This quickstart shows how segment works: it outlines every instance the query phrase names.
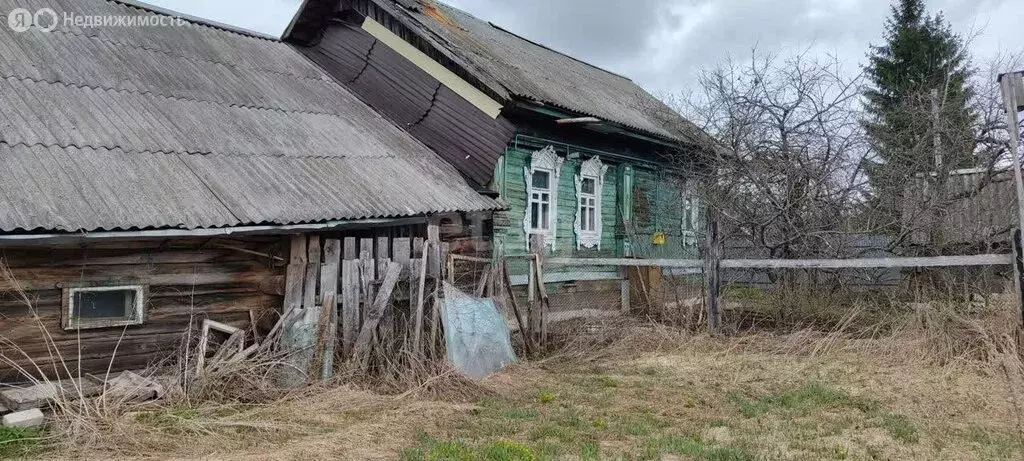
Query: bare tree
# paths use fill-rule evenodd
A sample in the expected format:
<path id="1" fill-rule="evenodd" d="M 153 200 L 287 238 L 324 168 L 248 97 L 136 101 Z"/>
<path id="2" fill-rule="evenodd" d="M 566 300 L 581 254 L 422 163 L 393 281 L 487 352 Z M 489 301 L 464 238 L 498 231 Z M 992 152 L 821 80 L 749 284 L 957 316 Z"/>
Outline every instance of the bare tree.
<path id="1" fill-rule="evenodd" d="M 869 150 L 859 125 L 858 100 L 862 82 L 861 76 L 846 76 L 837 61 L 816 60 L 803 54 L 785 58 L 755 51 L 749 61 L 739 62 L 732 60 L 701 73 L 698 91 L 673 101 L 683 115 L 717 139 L 724 147 L 713 154 L 716 167 L 705 183 L 704 201 L 733 239 L 744 239 L 770 257 L 793 258 L 835 255 L 839 252 L 837 236 L 851 232 L 851 223 L 863 201 L 866 180 L 861 169 Z"/>

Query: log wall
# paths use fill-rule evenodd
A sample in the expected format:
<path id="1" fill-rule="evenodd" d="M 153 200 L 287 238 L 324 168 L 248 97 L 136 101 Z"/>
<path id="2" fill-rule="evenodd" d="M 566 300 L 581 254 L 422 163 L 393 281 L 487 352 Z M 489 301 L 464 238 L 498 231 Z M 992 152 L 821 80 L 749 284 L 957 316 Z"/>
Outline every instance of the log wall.
<path id="1" fill-rule="evenodd" d="M 250 328 L 250 318 L 273 320 L 268 310 L 281 308 L 284 266 L 287 262 L 286 238 L 279 236 L 260 236 L 231 239 L 172 239 L 92 242 L 86 245 L 15 247 L 0 248 L 0 256 L 9 270 L 8 276 L 0 276 L 0 354 L 35 372 L 33 361 L 45 374 L 54 375 L 54 352 L 58 351 L 72 373 L 104 373 L 112 360 L 112 370 L 139 368 L 172 355 L 183 343 L 189 331 L 196 332 L 206 318 L 241 328 Z M 145 306 L 145 323 L 134 326 L 66 331 L 62 329 L 62 284 L 88 282 L 116 283 L 120 282 L 148 284 L 149 293 Z M 10 363 L 1 363 L 0 378 L 8 381 L 22 378 Z"/>

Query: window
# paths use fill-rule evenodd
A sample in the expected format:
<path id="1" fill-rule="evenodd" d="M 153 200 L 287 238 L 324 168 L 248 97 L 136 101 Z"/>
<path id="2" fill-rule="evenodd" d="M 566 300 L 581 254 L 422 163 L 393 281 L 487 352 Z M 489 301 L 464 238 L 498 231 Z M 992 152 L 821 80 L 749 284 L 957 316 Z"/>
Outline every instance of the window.
<path id="1" fill-rule="evenodd" d="M 581 182 L 581 190 L 579 200 L 579 211 L 581 218 L 580 230 L 584 232 L 596 232 L 596 199 L 595 190 L 596 178 L 584 177 Z"/>
<path id="2" fill-rule="evenodd" d="M 576 177 L 576 189 L 578 202 L 576 213 L 575 231 L 577 236 L 577 249 L 583 247 L 600 249 L 602 229 L 601 197 L 604 177 L 609 167 L 604 165 L 598 157 L 593 157 L 580 164 L 580 173 Z"/>
<path id="3" fill-rule="evenodd" d="M 528 247 L 531 235 L 543 235 L 545 245 L 554 249 L 556 240 L 557 226 L 557 206 L 559 175 L 564 159 L 558 156 L 553 146 L 549 146 L 533 153 L 528 163 L 524 168 L 524 180 L 526 188 L 526 200 L 523 219 L 523 229 Z"/>
<path id="4" fill-rule="evenodd" d="M 64 288 L 64 329 L 82 329 L 111 327 L 141 324 L 143 320 L 143 308 L 146 289 L 141 285 L 130 285 L 126 286 L 78 287 Z"/>
<path id="5" fill-rule="evenodd" d="M 551 215 L 551 185 L 550 180 L 551 176 L 550 172 L 542 170 L 535 170 L 532 174 L 531 187 L 531 194 L 529 204 L 530 225 L 529 230 L 544 232 L 552 228 Z"/>

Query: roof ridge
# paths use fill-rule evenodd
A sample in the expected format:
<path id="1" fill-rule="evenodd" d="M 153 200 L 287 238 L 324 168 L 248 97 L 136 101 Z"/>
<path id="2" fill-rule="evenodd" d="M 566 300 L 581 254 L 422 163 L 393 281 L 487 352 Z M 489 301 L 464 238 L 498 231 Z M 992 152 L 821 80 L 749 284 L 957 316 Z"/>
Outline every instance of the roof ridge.
<path id="1" fill-rule="evenodd" d="M 80 145 L 73 143 L 60 143 L 28 142 L 24 141 L 12 142 L 0 137 L 0 145 L 5 145 L 12 148 L 19 147 L 31 148 L 40 147 L 48 149 L 54 147 L 63 149 L 74 148 L 82 150 L 101 151 L 118 151 L 129 154 L 189 155 L 231 157 L 280 158 L 311 159 L 342 159 L 357 158 L 361 159 L 402 158 L 422 158 L 415 155 L 408 156 L 394 155 L 372 156 L 311 155 L 295 155 L 273 154 L 242 153 L 196 152 L 146 149 L 140 150 L 125 148 L 119 145 L 107 146 Z"/>
<path id="2" fill-rule="evenodd" d="M 184 96 L 169 95 L 148 90 L 141 91 L 124 88 L 114 88 L 83 83 L 75 83 L 58 80 L 52 80 L 39 79 L 32 77 L 0 74 L 0 78 L 6 80 L 29 81 L 35 83 L 63 86 L 67 88 L 100 90 L 106 92 L 122 93 L 157 97 L 171 100 L 210 104 L 228 107 L 256 110 L 270 111 L 291 114 L 320 115 L 342 118 L 341 114 L 329 112 L 299 110 L 244 104 L 233 103 L 222 101 L 207 100 Z"/>
<path id="3" fill-rule="evenodd" d="M 318 81 L 323 81 L 324 79 L 284 72 L 258 67 L 241 66 L 234 63 L 223 62 L 205 58 L 185 55 L 161 48 L 153 47 L 120 41 L 102 37 L 97 35 L 93 35 L 68 31 L 58 28 L 48 32 L 51 34 L 62 34 L 91 39 L 110 44 L 119 47 L 123 47 L 142 50 L 150 52 L 158 53 L 173 57 L 192 61 L 205 62 L 246 71 L 253 71 L 309 80 Z M 115 0 L 106 0 L 110 2 L 117 3 Z"/>

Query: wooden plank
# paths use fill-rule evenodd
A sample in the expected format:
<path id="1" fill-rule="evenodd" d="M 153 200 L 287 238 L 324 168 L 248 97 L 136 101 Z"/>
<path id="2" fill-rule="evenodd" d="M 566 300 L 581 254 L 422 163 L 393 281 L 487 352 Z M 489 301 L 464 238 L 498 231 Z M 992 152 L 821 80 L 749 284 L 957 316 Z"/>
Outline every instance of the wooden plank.
<path id="1" fill-rule="evenodd" d="M 1010 265 L 1014 256 L 1007 254 L 984 254 L 979 255 L 922 257 L 859 258 L 853 259 L 721 259 L 720 268 L 771 269 L 802 269 L 885 268 L 940 267 Z M 667 267 L 674 268 L 702 268 L 705 261 L 697 259 L 642 259 L 620 258 L 548 258 L 548 264 L 587 266 Z"/>
<path id="2" fill-rule="evenodd" d="M 362 255 L 359 261 L 360 275 L 360 284 L 361 300 L 363 307 L 361 313 L 364 317 L 367 310 L 374 300 L 376 291 L 374 285 L 376 270 L 376 262 L 367 255 Z M 366 320 L 361 318 L 360 324 Z"/>
<path id="3" fill-rule="evenodd" d="M 530 335 L 527 329 L 520 311 L 517 300 L 510 281 L 509 274 L 508 263 L 507 259 L 502 259 L 501 271 L 503 275 L 506 289 L 521 333 L 523 335 L 524 345 L 528 354 L 532 354 L 534 349 Z"/>
<path id="4" fill-rule="evenodd" d="M 305 265 L 307 260 L 307 239 L 305 234 L 301 234 L 297 235 L 292 235 L 290 243 L 290 264 Z"/>
<path id="5" fill-rule="evenodd" d="M 489 263 L 493 261 L 489 258 L 475 257 L 453 254 L 448 257 L 458 261 L 463 261 L 481 263 Z"/>
<path id="6" fill-rule="evenodd" d="M 487 287 L 488 287 L 491 275 L 491 264 L 486 264 L 483 269 L 475 291 L 475 295 L 477 298 L 481 298 L 485 296 Z"/>
<path id="7" fill-rule="evenodd" d="M 299 265 L 293 264 L 286 267 L 285 291 L 282 316 L 292 311 L 296 311 L 301 310 L 303 294 L 303 290 L 305 274 L 305 265 Z"/>
<path id="8" fill-rule="evenodd" d="M 548 269 L 545 273 L 544 282 L 549 284 L 563 282 L 615 280 L 614 281 L 622 280 L 628 277 L 621 268 L 614 271 L 573 271 L 571 267 L 559 266 L 553 266 L 549 264 Z M 511 283 L 515 286 L 529 285 L 528 274 L 510 276 Z M 566 272 L 551 272 L 555 270 L 566 270 Z"/>
<path id="9" fill-rule="evenodd" d="M 411 258 L 410 253 L 411 249 L 410 247 L 411 243 L 410 239 L 406 237 L 394 238 L 392 241 L 392 258 L 393 262 L 398 263 L 404 270 L 408 270 L 409 262 Z"/>
<path id="10" fill-rule="evenodd" d="M 1021 230 L 1014 230 L 1011 234 L 1014 253 L 1014 263 L 1012 264 L 1014 271 L 1014 281 L 1015 299 L 1017 306 L 1018 324 L 1024 323 L 1024 290 L 1024 280 L 1020 277 L 1024 276 L 1024 251 Z M 1018 329 L 1018 343 L 1022 340 L 1021 334 L 1024 333 Z"/>
<path id="11" fill-rule="evenodd" d="M 366 322 L 363 324 L 353 348 L 353 357 L 357 360 L 365 367 L 368 360 L 370 343 L 377 326 L 384 314 L 387 306 L 389 305 L 392 293 L 398 281 L 402 271 L 402 266 L 397 263 L 393 262 L 388 265 L 384 278 L 377 295 L 367 314 Z"/>
<path id="12" fill-rule="evenodd" d="M 792 260 L 762 260 L 722 259 L 721 268 L 786 268 L 801 269 L 824 268 L 888 268 L 911 267 L 941 267 L 1004 265 L 1011 264 L 1013 257 L 1009 254 L 986 254 L 984 255 L 954 256 L 920 257 L 870 258 L 850 259 Z"/>
<path id="13" fill-rule="evenodd" d="M 317 363 L 319 366 L 319 371 L 322 381 L 328 381 L 333 373 L 333 355 L 334 349 L 333 345 L 337 330 L 336 323 L 332 323 L 333 313 L 336 312 L 335 303 L 335 293 L 331 292 L 324 295 L 317 326 L 317 336 L 314 350 L 315 354 L 314 366 L 310 373 L 315 376 Z"/>
<path id="14" fill-rule="evenodd" d="M 704 265 L 704 261 L 700 259 L 644 259 L 622 258 L 559 258 L 547 258 L 546 263 L 550 265 L 571 266 L 617 266 L 640 267 L 669 267 L 702 268 Z"/>
<path id="15" fill-rule="evenodd" d="M 360 261 L 372 261 L 374 257 L 374 238 L 361 238 L 359 246 L 359 257 Z M 376 266 L 372 266 L 368 274 L 370 280 L 376 280 Z M 365 263 L 363 267 L 365 270 Z"/>
<path id="16" fill-rule="evenodd" d="M 441 267 L 442 261 L 440 257 L 441 251 L 440 242 L 440 219 L 437 215 L 428 217 L 427 232 L 427 239 L 430 250 L 427 256 L 428 262 L 428 274 L 438 280 L 441 276 Z"/>
<path id="17" fill-rule="evenodd" d="M 357 242 L 355 237 L 345 237 L 344 239 L 343 260 L 352 260 L 356 259 L 357 249 Z"/>
<path id="18" fill-rule="evenodd" d="M 341 313 L 342 347 L 342 352 L 345 357 L 350 355 L 360 328 L 359 297 L 359 263 L 355 260 L 343 260 L 341 264 L 342 271 L 341 276 L 341 298 L 342 302 Z"/>
<path id="19" fill-rule="evenodd" d="M 539 319 L 537 323 L 540 331 L 540 348 L 547 348 L 548 344 L 548 332 L 547 317 L 550 310 L 550 301 L 546 289 L 546 285 L 542 282 L 543 278 L 543 256 L 538 254 L 536 258 L 536 269 L 535 273 L 537 278 L 537 286 L 540 298 L 539 300 L 540 312 Z"/>
<path id="20" fill-rule="evenodd" d="M 451 255 L 451 247 L 449 242 L 442 242 L 440 248 L 440 260 L 444 266 L 441 278 L 446 280 L 450 283 L 454 283 L 453 262 L 450 257 Z"/>
<path id="21" fill-rule="evenodd" d="M 390 250 L 391 246 L 390 239 L 384 235 L 376 238 L 376 270 L 374 279 L 381 277 L 385 274 L 387 268 L 390 261 Z"/>
<path id="22" fill-rule="evenodd" d="M 999 79 L 1006 115 L 1007 127 L 1019 127 L 1018 113 L 1019 105 L 1024 96 L 1021 72 L 1000 75 Z M 1024 231 L 1024 178 L 1019 167 L 1012 168 L 1015 186 L 1016 202 L 1016 207 L 1018 218 L 1017 228 Z M 1018 129 L 1009 130 L 1010 153 L 1020 153 L 1020 133 Z M 1012 165 L 1018 165 L 1015 161 Z M 1014 159 L 1018 155 L 1013 155 Z"/>
<path id="23" fill-rule="evenodd" d="M 424 258 L 424 238 L 420 237 L 413 238 L 412 255 L 413 258 Z"/>
<path id="24" fill-rule="evenodd" d="M 316 290 L 319 279 L 320 262 L 316 263 L 307 263 L 306 266 L 303 288 L 303 294 L 302 301 L 303 309 L 318 309 L 317 299 L 316 298 L 317 292 Z"/>
<path id="25" fill-rule="evenodd" d="M 709 331 L 713 334 L 718 334 L 720 327 L 719 302 L 720 298 L 720 267 L 722 252 L 721 240 L 719 234 L 717 221 L 708 220 L 707 226 L 705 256 L 706 264 L 705 275 L 706 287 L 705 298 L 707 309 Z"/>
<path id="26" fill-rule="evenodd" d="M 630 284 L 628 278 L 628 268 L 622 266 L 619 270 L 618 275 L 621 279 L 620 283 L 620 310 L 624 313 L 629 313 L 631 309 L 630 300 Z"/>
<path id="27" fill-rule="evenodd" d="M 335 347 L 337 340 L 338 311 L 337 306 L 341 256 L 341 241 L 337 239 L 327 239 L 324 243 L 324 259 L 325 263 L 321 268 L 321 289 L 322 311 L 320 317 L 322 322 L 319 326 L 319 331 L 323 332 L 323 344 L 321 378 L 326 381 L 331 377 L 333 370 L 333 362 Z"/>
<path id="28" fill-rule="evenodd" d="M 321 240 L 319 236 L 315 234 L 310 234 L 307 238 L 308 243 L 307 264 L 315 264 L 319 265 L 322 261 L 322 257 Z"/>
<path id="29" fill-rule="evenodd" d="M 423 332 L 424 314 L 425 303 L 424 305 L 425 286 L 427 271 L 427 261 L 424 257 L 419 260 L 419 275 L 417 293 L 417 300 L 414 312 L 415 318 L 415 323 L 413 345 L 417 355 L 422 354 L 423 350 L 422 336 Z M 431 246 L 428 242 L 426 250 Z"/>

